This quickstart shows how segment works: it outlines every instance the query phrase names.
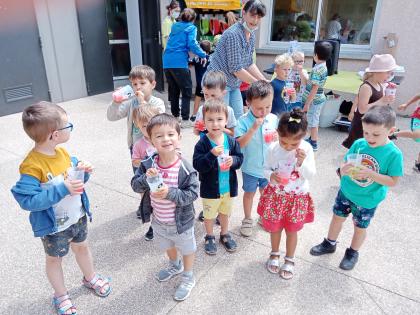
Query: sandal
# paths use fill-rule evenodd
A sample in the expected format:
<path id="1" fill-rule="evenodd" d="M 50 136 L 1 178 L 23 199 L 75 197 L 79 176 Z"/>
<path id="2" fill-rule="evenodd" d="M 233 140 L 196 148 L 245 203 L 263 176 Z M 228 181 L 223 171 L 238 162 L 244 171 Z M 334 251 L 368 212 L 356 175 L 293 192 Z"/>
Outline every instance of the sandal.
<path id="1" fill-rule="evenodd" d="M 279 264 L 280 252 L 271 252 L 269 257 L 266 263 L 266 267 L 269 272 L 275 274 L 279 273 Z M 273 267 L 275 267 L 277 271 L 275 271 L 274 272 Z M 276 258 L 271 258 L 271 256 L 278 257 Z"/>
<path id="2" fill-rule="evenodd" d="M 240 233 L 244 236 L 248 237 L 252 235 L 253 220 L 251 219 L 246 219 L 246 218 L 242 220 L 242 224 L 240 229 Z"/>
<path id="3" fill-rule="evenodd" d="M 294 267 L 295 263 L 293 257 L 289 257 L 285 256 L 285 262 L 280 268 L 280 277 L 281 277 L 286 280 L 289 280 L 293 278 L 294 271 Z"/>
<path id="4" fill-rule="evenodd" d="M 104 277 L 99 274 L 95 274 L 95 276 L 91 279 L 93 280 L 88 281 L 83 277 L 82 282 L 83 280 L 83 285 L 88 288 L 94 290 L 94 291 L 98 296 L 102 297 L 106 297 L 110 294 L 112 290 L 110 284 L 111 279 L 109 278 Z M 102 294 L 102 289 L 107 286 L 109 287 Z M 102 285 L 98 284 L 98 282 L 102 282 Z"/>
<path id="5" fill-rule="evenodd" d="M 53 296 L 52 302 L 57 314 L 62 315 L 68 315 L 72 314 L 73 315 L 77 315 L 77 311 L 70 298 L 68 294 L 67 294 L 57 297 Z M 60 307 L 61 304 L 66 301 L 68 302 L 66 303 Z M 68 313 L 69 310 L 71 310 L 71 313 Z"/>

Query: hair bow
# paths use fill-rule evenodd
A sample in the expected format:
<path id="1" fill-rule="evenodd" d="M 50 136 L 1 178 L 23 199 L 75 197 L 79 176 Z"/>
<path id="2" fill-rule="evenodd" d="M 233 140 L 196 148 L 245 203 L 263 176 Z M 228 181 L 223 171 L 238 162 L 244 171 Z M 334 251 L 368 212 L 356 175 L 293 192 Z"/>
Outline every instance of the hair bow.
<path id="1" fill-rule="evenodd" d="M 290 117 L 288 121 L 288 122 L 292 122 L 301 123 L 301 119 Z"/>

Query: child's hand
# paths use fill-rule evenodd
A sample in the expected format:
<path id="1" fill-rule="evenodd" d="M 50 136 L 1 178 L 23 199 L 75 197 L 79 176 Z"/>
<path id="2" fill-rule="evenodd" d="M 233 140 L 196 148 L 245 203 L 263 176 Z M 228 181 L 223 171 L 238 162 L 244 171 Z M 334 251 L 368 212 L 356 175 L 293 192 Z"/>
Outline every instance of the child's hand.
<path id="1" fill-rule="evenodd" d="M 259 128 L 264 122 L 264 118 L 256 118 L 255 123 L 254 121 L 253 127 L 255 130 Z"/>
<path id="2" fill-rule="evenodd" d="M 294 102 L 296 101 L 296 90 L 294 89 L 292 90 L 291 91 L 290 97 L 293 103 Z"/>
<path id="3" fill-rule="evenodd" d="M 146 172 L 146 176 L 149 177 L 153 177 L 158 175 L 158 171 L 157 169 L 152 167 L 153 168 L 149 168 Z"/>
<path id="4" fill-rule="evenodd" d="M 276 133 L 273 133 L 272 140 L 272 142 L 277 142 L 279 139 L 278 132 L 274 132 Z"/>
<path id="5" fill-rule="evenodd" d="M 365 166 L 362 165 L 357 168 L 359 168 L 358 170 L 354 172 L 354 174 L 353 178 L 357 180 L 360 180 L 373 179 L 374 174 L 376 174 L 374 171 L 369 168 Z"/>
<path id="6" fill-rule="evenodd" d="M 138 100 L 139 104 L 143 104 L 146 103 L 144 96 L 144 93 L 142 91 L 138 90 L 135 93 L 136 96 Z"/>
<path id="7" fill-rule="evenodd" d="M 230 168 L 232 166 L 233 162 L 233 158 L 232 156 L 228 156 L 225 161 L 226 167 Z"/>
<path id="8" fill-rule="evenodd" d="M 402 111 L 407 110 L 405 109 L 409 106 L 408 105 L 407 103 L 404 103 L 398 106 L 398 110 Z"/>
<path id="9" fill-rule="evenodd" d="M 347 163 L 344 163 L 341 167 L 341 171 L 339 172 L 343 175 L 349 175 L 351 171 L 351 170 L 354 166 L 353 164 L 349 163 L 345 162 Z"/>
<path id="10" fill-rule="evenodd" d="M 393 103 L 395 99 L 395 96 L 393 95 L 384 95 L 380 100 L 380 101 L 382 104 L 383 105 L 387 105 Z"/>
<path id="11" fill-rule="evenodd" d="M 140 165 L 141 160 L 139 159 L 132 159 L 132 163 L 133 167 L 134 167 L 138 168 Z"/>
<path id="12" fill-rule="evenodd" d="M 355 112 L 351 110 L 348 116 L 348 120 L 351 121 L 353 120 L 354 116 L 354 114 Z"/>
<path id="13" fill-rule="evenodd" d="M 162 187 L 160 188 L 155 192 L 151 192 L 151 196 L 158 199 L 165 199 L 168 193 L 169 189 L 169 188 L 166 184 L 162 184 Z"/>
<path id="14" fill-rule="evenodd" d="M 303 108 L 303 112 L 307 113 L 309 109 L 309 104 L 305 104 Z"/>
<path id="15" fill-rule="evenodd" d="M 270 181 L 273 182 L 280 183 L 281 181 L 281 177 L 279 176 L 278 175 L 275 171 L 273 171 L 270 177 Z"/>
<path id="16" fill-rule="evenodd" d="M 64 184 L 68 190 L 71 196 L 72 195 L 81 195 L 83 192 L 84 183 L 80 180 L 71 180 L 67 178 L 67 179 L 64 180 Z"/>
<path id="17" fill-rule="evenodd" d="M 216 155 L 216 157 L 224 153 L 224 147 L 223 145 L 219 145 L 215 147 L 210 151 L 215 157 Z"/>
<path id="18" fill-rule="evenodd" d="M 301 166 L 303 162 L 306 157 L 307 156 L 305 151 L 299 148 L 296 149 L 297 166 L 299 167 Z"/>
<path id="19" fill-rule="evenodd" d="M 91 163 L 87 161 L 79 161 L 77 165 L 77 168 L 80 169 L 85 169 L 83 170 L 87 173 L 92 173 L 93 169 L 94 169 Z"/>

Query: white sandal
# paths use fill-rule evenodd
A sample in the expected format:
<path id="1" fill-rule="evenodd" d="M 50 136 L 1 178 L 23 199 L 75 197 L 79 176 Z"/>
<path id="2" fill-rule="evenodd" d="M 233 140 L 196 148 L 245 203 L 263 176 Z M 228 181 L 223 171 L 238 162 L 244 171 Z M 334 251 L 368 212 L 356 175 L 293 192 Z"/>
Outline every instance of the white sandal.
<path id="1" fill-rule="evenodd" d="M 271 251 L 270 256 L 266 262 L 266 267 L 269 272 L 273 274 L 275 274 L 279 273 L 279 267 L 280 265 L 279 260 L 280 256 L 280 252 L 272 252 Z M 277 272 L 273 271 L 272 267 L 276 267 L 277 268 Z M 271 256 L 274 256 L 278 258 L 271 258 Z"/>
<path id="2" fill-rule="evenodd" d="M 295 262 L 293 257 L 289 257 L 285 256 L 285 262 L 280 268 L 280 277 L 281 277 L 286 280 L 288 280 L 292 279 L 294 274 L 294 270 Z M 288 274 L 287 276 L 285 273 L 286 271 Z"/>

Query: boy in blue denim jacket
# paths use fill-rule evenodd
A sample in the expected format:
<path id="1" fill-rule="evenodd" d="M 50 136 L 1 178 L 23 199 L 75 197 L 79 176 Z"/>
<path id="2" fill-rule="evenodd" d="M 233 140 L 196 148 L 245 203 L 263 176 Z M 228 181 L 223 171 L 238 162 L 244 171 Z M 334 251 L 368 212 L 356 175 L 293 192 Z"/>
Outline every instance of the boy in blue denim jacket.
<path id="1" fill-rule="evenodd" d="M 76 314 L 76 309 L 69 297 L 65 286 L 62 265 L 62 257 L 67 256 L 70 246 L 84 275 L 82 282 L 85 286 L 94 290 L 96 294 L 102 297 L 108 296 L 111 291 L 109 279 L 95 273 L 93 265 L 92 255 L 87 242 L 87 216 L 91 217 L 88 198 L 84 190 L 84 184 L 92 171 L 92 166 L 88 163 L 79 161 L 75 158 L 70 156 L 64 148 L 56 146 L 68 141 L 74 125 L 69 122 L 66 112 L 60 106 L 47 102 L 41 102 L 28 107 L 23 111 L 22 118 L 24 130 L 31 139 L 35 141 L 35 145 L 20 165 L 20 179 L 11 190 L 14 197 L 22 209 L 30 211 L 30 221 L 35 237 L 40 237 L 42 241 L 46 255 L 46 269 L 47 277 L 54 290 L 53 303 L 58 314 Z M 70 172 L 75 169 L 84 170 L 84 181 L 70 178 Z"/>

